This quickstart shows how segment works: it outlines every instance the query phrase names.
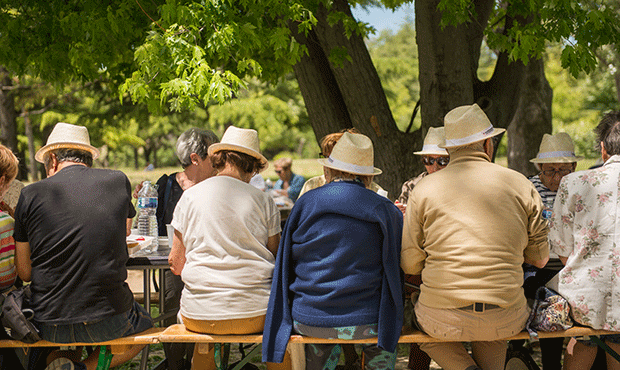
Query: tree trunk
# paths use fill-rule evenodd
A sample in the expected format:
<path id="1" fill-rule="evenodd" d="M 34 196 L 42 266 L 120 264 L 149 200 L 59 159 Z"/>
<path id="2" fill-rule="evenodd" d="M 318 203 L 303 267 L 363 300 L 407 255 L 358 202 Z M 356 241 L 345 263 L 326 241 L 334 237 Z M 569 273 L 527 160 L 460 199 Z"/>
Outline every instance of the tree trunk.
<path id="1" fill-rule="evenodd" d="M 351 61 L 346 61 L 340 66 L 335 64 L 333 60 L 328 60 L 328 70 L 320 70 L 325 66 L 315 68 L 314 73 L 330 71 L 332 76 L 325 81 L 315 77 L 298 81 L 302 90 L 311 88 L 317 91 L 324 91 L 336 88 L 341 99 L 325 102 L 335 111 L 342 111 L 343 102 L 346 113 L 341 112 L 339 117 L 349 117 L 351 124 L 373 141 L 375 156 L 375 166 L 383 170 L 383 174 L 375 180 L 387 190 L 391 199 L 398 197 L 403 182 L 420 171 L 422 165 L 412 153 L 421 146 L 422 139 L 419 131 L 409 134 L 399 131 L 393 118 L 379 78 L 362 37 L 356 34 L 346 37 L 343 27 L 339 23 L 331 27 L 326 19 L 330 10 L 321 5 L 315 15 L 319 21 L 315 29 L 318 44 L 324 57 L 339 49 L 346 48 Z M 320 110 L 304 97 L 310 117 L 314 117 L 311 125 L 322 125 L 315 120 L 328 120 L 324 116 L 329 110 L 324 108 Z M 333 10 L 343 12 L 351 16 L 350 7 L 346 0 L 334 0 Z M 330 131 L 335 132 L 333 125 Z"/>
<path id="2" fill-rule="evenodd" d="M 543 134 L 552 132 L 552 90 L 545 77 L 544 70 L 544 64 L 542 58 L 529 61 L 519 88 L 520 93 L 516 112 L 507 130 L 508 140 L 508 166 L 528 176 L 537 173 L 535 166 L 528 161 L 536 156 Z"/>
<path id="3" fill-rule="evenodd" d="M 35 155 L 34 136 L 30 119 L 30 115 L 24 115 L 25 132 L 28 142 L 29 166 L 29 173 L 31 178 L 33 182 L 39 180 L 38 174 L 37 163 L 35 159 Z"/>
<path id="4" fill-rule="evenodd" d="M 494 0 L 478 0 L 474 2 L 476 9 L 476 19 L 458 26 L 441 28 L 440 23 L 442 14 L 437 10 L 438 0 L 416 0 L 416 37 L 419 51 L 420 85 L 422 108 L 422 127 L 443 125 L 443 118 L 448 111 L 457 106 L 476 103 L 485 111 L 494 126 L 508 129 L 508 166 L 528 175 L 533 173 L 533 167 L 528 161 L 536 155 L 543 133 L 551 131 L 551 90 L 545 78 L 542 60 L 531 60 L 526 67 L 522 62 L 509 62 L 507 53 L 500 53 L 491 80 L 483 82 L 477 78 L 478 61 L 484 29 L 487 25 L 490 13 L 494 4 Z M 514 20 L 509 19 L 506 22 L 508 29 Z M 528 21 L 520 19 L 520 23 Z"/>
<path id="5" fill-rule="evenodd" d="M 17 178 L 21 180 L 27 179 L 27 168 L 25 164 L 25 159 L 22 153 L 19 152 L 17 145 L 16 118 L 17 114 L 15 110 L 15 94 L 12 92 L 3 88 L 4 87 L 13 86 L 9 73 L 4 67 L 0 66 L 0 142 L 16 154 L 19 160 L 19 170 Z"/>
<path id="6" fill-rule="evenodd" d="M 308 50 L 308 55 L 304 55 L 299 62 L 295 64 L 294 70 L 313 130 L 318 141 L 327 134 L 353 127 L 337 83 L 330 67 L 328 59 L 320 45 L 314 30 L 309 32 L 308 37 L 298 33 L 296 24 L 290 24 L 290 28 L 297 42 L 306 46 Z"/>

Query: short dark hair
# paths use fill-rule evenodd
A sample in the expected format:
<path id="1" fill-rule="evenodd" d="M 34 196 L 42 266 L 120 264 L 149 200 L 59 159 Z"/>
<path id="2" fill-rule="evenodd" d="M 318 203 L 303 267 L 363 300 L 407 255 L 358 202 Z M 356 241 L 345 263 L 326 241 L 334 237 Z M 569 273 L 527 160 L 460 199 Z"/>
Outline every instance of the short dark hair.
<path id="1" fill-rule="evenodd" d="M 234 165 L 242 171 L 246 173 L 255 173 L 259 172 L 266 167 L 259 159 L 244 153 L 228 150 L 220 150 L 209 156 L 213 168 L 219 171 L 223 169 L 226 163 L 229 163 Z"/>
<path id="2" fill-rule="evenodd" d="M 82 163 L 91 168 L 93 163 L 93 158 L 92 153 L 84 150 L 79 149 L 67 148 L 61 148 L 49 151 L 45 157 L 44 162 L 45 169 L 49 168 L 51 160 L 51 154 L 55 154 L 58 163 L 69 161 L 78 163 Z"/>
<path id="3" fill-rule="evenodd" d="M 603 143 L 607 153 L 611 156 L 620 154 L 620 111 L 612 111 L 606 114 L 605 114 L 595 130 L 598 139 L 598 143 Z"/>

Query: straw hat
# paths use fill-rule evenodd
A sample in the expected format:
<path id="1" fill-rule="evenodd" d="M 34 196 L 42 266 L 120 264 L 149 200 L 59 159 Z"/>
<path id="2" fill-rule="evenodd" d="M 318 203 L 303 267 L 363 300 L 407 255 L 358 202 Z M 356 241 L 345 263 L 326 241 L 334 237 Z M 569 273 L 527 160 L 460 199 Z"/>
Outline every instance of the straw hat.
<path id="1" fill-rule="evenodd" d="M 449 156 L 448 152 L 443 148 L 438 145 L 445 143 L 445 132 L 444 127 L 430 127 L 425 137 L 422 150 L 412 153 L 418 155 L 432 155 Z"/>
<path id="2" fill-rule="evenodd" d="M 374 157 L 372 141 L 366 136 L 361 134 L 356 134 L 345 132 L 335 145 L 329 157 L 318 159 L 319 163 L 326 167 L 353 174 L 360 175 L 377 175 L 383 172 L 379 169 L 374 167 Z"/>
<path id="3" fill-rule="evenodd" d="M 439 146 L 443 148 L 449 148 L 461 146 L 488 139 L 504 132 L 506 129 L 494 128 L 484 111 L 476 104 L 457 107 L 448 112 L 444 118 L 445 136 L 445 144 Z"/>
<path id="4" fill-rule="evenodd" d="M 94 161 L 99 155 L 99 150 L 91 145 L 90 142 L 88 130 L 86 127 L 66 123 L 58 122 L 55 126 L 48 138 L 46 145 L 38 150 L 35 155 L 35 159 L 40 163 L 44 163 L 45 154 L 50 151 L 63 148 L 84 150 L 91 153 Z"/>
<path id="5" fill-rule="evenodd" d="M 221 141 L 219 143 L 215 143 L 209 146 L 207 154 L 212 155 L 218 151 L 227 150 L 240 152 L 251 156 L 258 159 L 266 166 L 268 166 L 268 161 L 260 152 L 260 148 L 257 130 L 240 128 L 233 126 L 229 126 L 222 137 Z"/>
<path id="6" fill-rule="evenodd" d="M 573 163 L 584 158 L 576 156 L 574 152 L 574 145 L 572 140 L 568 134 L 563 132 L 561 132 L 554 135 L 544 134 L 540 145 L 539 151 L 536 158 L 529 160 L 533 163 Z"/>

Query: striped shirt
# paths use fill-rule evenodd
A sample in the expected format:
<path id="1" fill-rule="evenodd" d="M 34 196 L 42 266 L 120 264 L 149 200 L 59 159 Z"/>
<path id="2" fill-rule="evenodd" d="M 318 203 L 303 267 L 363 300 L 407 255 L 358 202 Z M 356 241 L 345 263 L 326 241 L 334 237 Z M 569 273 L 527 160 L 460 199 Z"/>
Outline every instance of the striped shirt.
<path id="1" fill-rule="evenodd" d="M 16 278 L 16 270 L 14 262 L 15 250 L 15 244 L 13 236 L 14 226 L 14 219 L 5 212 L 0 211 L 0 292 L 4 292 L 11 288 L 15 282 Z"/>
<path id="2" fill-rule="evenodd" d="M 534 185 L 542 199 L 544 206 L 550 209 L 553 209 L 553 204 L 556 196 L 556 192 L 552 191 L 545 186 L 541 181 L 539 175 L 535 175 L 528 178 Z"/>

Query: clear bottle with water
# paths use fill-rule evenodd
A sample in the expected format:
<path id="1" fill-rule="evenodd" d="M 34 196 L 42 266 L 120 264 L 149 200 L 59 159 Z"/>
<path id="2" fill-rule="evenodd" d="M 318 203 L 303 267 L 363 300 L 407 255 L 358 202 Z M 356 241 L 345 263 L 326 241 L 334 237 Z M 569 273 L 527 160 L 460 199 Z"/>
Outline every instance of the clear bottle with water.
<path id="1" fill-rule="evenodd" d="M 156 213 L 158 202 L 158 194 L 154 185 L 149 181 L 144 181 L 143 186 L 138 195 L 137 207 L 138 216 L 137 220 L 138 228 L 138 234 L 141 235 L 154 237 L 154 241 L 151 245 L 152 249 L 157 250 L 158 244 L 158 229 Z"/>

